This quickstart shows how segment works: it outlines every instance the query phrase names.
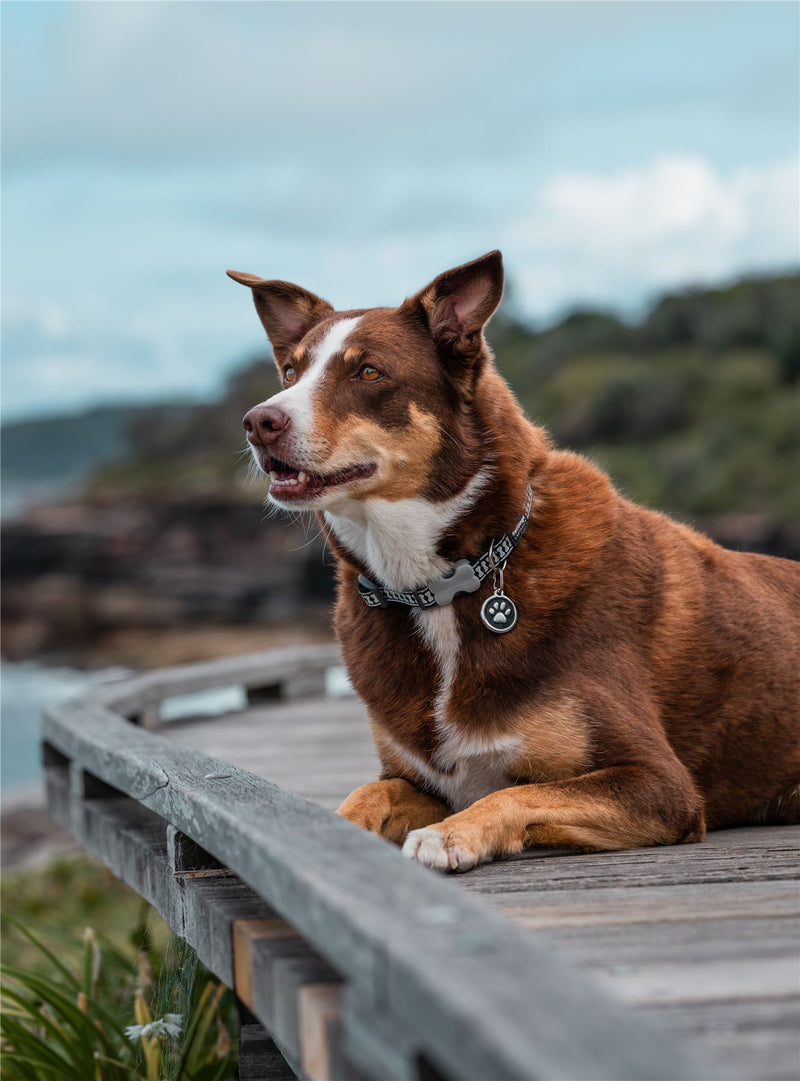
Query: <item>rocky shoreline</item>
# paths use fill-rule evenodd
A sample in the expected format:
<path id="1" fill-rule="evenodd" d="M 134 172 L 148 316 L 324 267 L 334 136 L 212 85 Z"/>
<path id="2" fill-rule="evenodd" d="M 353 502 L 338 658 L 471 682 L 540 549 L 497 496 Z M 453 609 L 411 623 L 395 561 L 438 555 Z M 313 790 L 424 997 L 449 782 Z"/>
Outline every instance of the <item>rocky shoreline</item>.
<path id="1" fill-rule="evenodd" d="M 2 610 L 3 656 L 13 659 L 88 656 L 91 663 L 127 663 L 123 657 L 138 637 L 154 635 L 162 642 L 211 635 L 217 648 L 217 639 L 238 634 L 245 648 L 256 648 L 279 627 L 300 625 L 324 634 L 333 593 L 332 569 L 324 561 L 323 544 L 315 524 L 265 520 L 262 505 L 197 497 L 183 500 L 127 500 L 107 504 L 77 503 L 37 508 L 4 525 L 2 541 Z M 139 647 L 137 664 L 176 663 L 174 648 L 165 659 Z"/>

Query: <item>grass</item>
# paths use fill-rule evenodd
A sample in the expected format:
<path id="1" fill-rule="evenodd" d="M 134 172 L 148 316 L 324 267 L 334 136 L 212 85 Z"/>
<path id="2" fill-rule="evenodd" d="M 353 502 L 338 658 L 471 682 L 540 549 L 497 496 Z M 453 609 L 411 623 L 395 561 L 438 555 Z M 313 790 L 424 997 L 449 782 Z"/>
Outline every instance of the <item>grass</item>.
<path id="1" fill-rule="evenodd" d="M 144 933 L 156 948 L 164 949 L 170 934 L 168 926 L 149 905 L 97 861 L 82 853 L 56 856 L 46 867 L 21 871 L 5 876 L 2 893 L 2 910 L 58 947 L 60 957 L 69 966 L 79 963 L 84 950 L 80 937 L 85 925 L 95 928 L 105 941 L 120 953 L 130 952 L 134 959 Z M 4 920 L 0 937 L 3 963 L 35 972 L 47 969 L 39 952 Z"/>
<path id="2" fill-rule="evenodd" d="M 3 892 L 2 961 L 2 1019 L 3 1076 L 12 1081 L 184 1081 L 232 1081 L 236 1076 L 238 1018 L 235 997 L 200 964 L 195 955 L 139 897 L 87 855 L 56 857 L 46 868 L 17 873 L 7 881 Z"/>

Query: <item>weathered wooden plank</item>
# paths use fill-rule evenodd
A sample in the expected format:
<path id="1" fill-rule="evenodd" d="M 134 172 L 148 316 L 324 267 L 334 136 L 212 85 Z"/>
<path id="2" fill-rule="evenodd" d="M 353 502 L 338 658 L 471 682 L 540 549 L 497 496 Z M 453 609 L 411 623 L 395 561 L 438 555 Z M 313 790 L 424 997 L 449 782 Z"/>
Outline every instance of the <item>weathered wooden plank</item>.
<path id="1" fill-rule="evenodd" d="M 800 1017 L 797 998 L 788 999 L 750 1000 L 663 1005 L 657 1008 L 642 1008 L 642 1015 L 657 1017 L 660 1022 L 668 1024 L 679 1037 L 691 1036 L 706 1048 L 731 1076 L 738 1074 L 745 1078 L 763 1081 L 797 1081 L 800 1070 Z"/>
<path id="2" fill-rule="evenodd" d="M 765 853 L 786 848 L 797 848 L 800 832 L 800 826 L 788 825 L 778 828 L 771 826 L 752 826 L 712 831 L 708 833 L 704 843 L 705 847 L 724 847 L 743 848 L 754 852 L 759 850 Z"/>
<path id="3" fill-rule="evenodd" d="M 645 965 L 606 965 L 591 968 L 592 977 L 630 1004 L 645 1004 L 656 1005 L 691 1002 L 739 1000 L 761 997 L 774 998 L 797 997 L 800 1006 L 800 964 L 796 952 L 786 956 L 754 957 L 708 961 L 696 964 L 686 961 L 679 963 L 649 963 Z"/>
<path id="4" fill-rule="evenodd" d="M 412 1031 L 398 1024 L 384 1011 L 376 1011 L 357 999 L 350 989 L 345 989 L 342 1006 L 344 1050 L 351 1062 L 367 1076 L 395 1081 L 420 1081 L 419 1050 Z"/>
<path id="5" fill-rule="evenodd" d="M 70 793 L 66 770 L 49 767 L 47 772 L 48 808 L 57 821 L 72 832 L 85 847 L 108 865 L 113 872 L 151 903 L 177 933 L 193 947 L 204 964 L 229 986 L 234 984 L 232 930 L 234 920 L 275 918 L 274 912 L 254 891 L 224 869 L 198 872 L 190 868 L 176 869 L 175 850 L 171 852 L 163 819 L 126 796 L 108 800 L 94 800 L 86 807 Z M 207 863 L 207 855 L 198 849 L 183 849 L 177 863 Z"/>
<path id="6" fill-rule="evenodd" d="M 286 721 L 298 727 L 292 733 L 249 724 L 245 727 L 234 717 L 226 725 L 223 719 L 212 722 L 199 721 L 192 725 L 170 728 L 170 737 L 184 746 L 214 754 L 223 745 L 227 755 L 262 749 L 278 760 L 292 761 L 297 755 L 318 761 L 319 745 L 330 747 L 342 761 L 346 761 L 353 752 L 368 758 L 375 754 L 374 749 L 368 746 L 366 732 L 349 726 L 336 730 L 337 721 L 334 716 L 321 732 L 315 733 L 314 726 L 301 719 L 291 718 Z"/>
<path id="7" fill-rule="evenodd" d="M 798 1061 L 800 1054 L 800 1043 L 796 1033 L 753 1032 L 746 1034 L 738 1033 L 719 1035 L 713 1038 L 704 1038 L 698 1041 L 730 1076 L 738 1075 L 746 1081 L 797 1081 L 800 1076 Z"/>
<path id="8" fill-rule="evenodd" d="M 796 879 L 800 834 L 795 827 L 785 826 L 775 830 L 789 834 L 781 849 L 741 851 L 707 845 L 700 845 L 634 850 L 623 855 L 619 853 L 561 856 L 551 859 L 523 859 L 486 865 L 460 880 L 464 890 L 493 896 L 518 891 L 555 891 L 566 888 L 583 890 L 624 886 L 635 889 L 696 883 L 764 881 L 779 879 Z"/>
<path id="9" fill-rule="evenodd" d="M 220 729 L 227 731 L 230 727 L 243 734 L 260 731 L 279 734 L 282 742 L 302 743 L 306 734 L 316 738 L 329 738 L 344 733 L 359 737 L 369 733 L 367 714 L 364 705 L 355 699 L 332 699 L 321 698 L 303 702 L 278 702 L 270 706 L 249 707 L 245 710 L 229 712 L 213 717 L 174 720 L 170 725 L 170 731 L 176 739 L 201 739 L 208 734 L 218 739 Z"/>
<path id="10" fill-rule="evenodd" d="M 116 684 L 103 685 L 90 693 L 85 700 L 114 709 L 125 717 L 156 709 L 160 702 L 167 697 L 219 686 L 240 685 L 249 689 L 288 683 L 302 687 L 302 676 L 309 676 L 341 663 L 336 645 L 294 647 L 264 651 L 248 655 L 151 671 Z"/>
<path id="11" fill-rule="evenodd" d="M 800 930 L 797 917 L 769 917 L 729 918 L 717 916 L 709 910 L 705 919 L 656 921 L 613 924 L 590 924 L 551 927 L 546 930 L 545 937 L 550 944 L 576 963 L 592 966 L 662 963 L 681 957 L 694 964 L 710 961 L 797 955 L 800 942 Z"/>
<path id="12" fill-rule="evenodd" d="M 260 992 L 266 978 L 271 986 L 272 1000 L 271 1019 L 276 1036 L 287 1046 L 300 1048 L 300 994 L 304 986 L 342 986 L 342 982 L 327 963 L 314 951 L 309 948 L 306 953 L 285 951 L 282 956 L 271 943 L 269 964 L 261 969 L 261 956 L 264 946 L 260 944 L 258 948 L 259 957 L 258 982 Z M 350 1079 L 349 1069 L 337 1073 L 337 1061 L 340 1065 L 346 1062 L 338 1045 L 339 1033 L 329 1039 L 333 1076 Z"/>
<path id="13" fill-rule="evenodd" d="M 797 886 L 791 881 L 770 883 L 769 889 L 765 891 L 763 883 L 706 883 L 699 888 L 696 884 L 656 888 L 642 887 L 633 890 L 623 887 L 578 891 L 566 889 L 539 892 L 540 901 L 531 901 L 531 891 L 519 890 L 505 895 L 500 903 L 492 896 L 481 895 L 483 900 L 492 902 L 493 906 L 522 925 L 534 929 L 588 925 L 601 926 L 632 923 L 673 922 L 729 918 L 796 917 L 800 909 Z"/>
<path id="14" fill-rule="evenodd" d="M 252 990 L 253 1010 L 263 1020 L 290 1063 L 299 1063 L 302 1057 L 300 1017 L 299 1013 L 300 993 L 305 986 L 341 986 L 340 978 L 316 951 L 294 933 L 256 938 L 252 941 Z"/>
<path id="15" fill-rule="evenodd" d="M 230 988 L 235 984 L 232 928 L 237 920 L 275 918 L 275 913 L 258 894 L 236 877 L 186 879 L 182 880 L 183 936 L 196 951 L 202 962 Z"/>
<path id="16" fill-rule="evenodd" d="M 239 1042 L 238 1075 L 239 1081 L 294 1081 L 296 1075 L 284 1058 L 276 1044 L 262 1025 L 242 1025 Z"/>
<path id="17" fill-rule="evenodd" d="M 338 985 L 322 984 L 310 984 L 301 988 L 299 995 L 301 1062 L 304 1075 L 311 1081 L 334 1081 L 332 1070 L 330 1039 L 331 1029 L 339 1020 L 341 1013 L 341 989 Z"/>
<path id="18" fill-rule="evenodd" d="M 70 786 L 68 766 L 68 759 L 67 766 L 45 765 L 44 769 L 45 781 L 45 794 L 48 813 L 55 822 L 68 832 L 72 832 Z"/>
<path id="19" fill-rule="evenodd" d="M 179 934 L 183 929 L 183 920 L 178 886 L 172 876 L 168 858 L 164 823 L 159 817 L 137 802 L 123 797 L 82 802 L 73 796 L 71 800 L 70 829 L 83 846 L 101 859 L 116 875 L 133 888 L 156 909 Z"/>
<path id="20" fill-rule="evenodd" d="M 381 1002 L 417 1034 L 421 1051 L 448 1062 L 454 1077 L 492 1076 L 495 1081 L 523 1077 L 613 1079 L 617 1081 L 716 1076 L 613 1001 L 588 988 L 585 979 L 561 964 L 531 935 L 523 935 L 447 882 L 404 860 L 397 850 L 302 799 L 210 757 L 189 752 L 162 737 L 131 726 L 102 707 L 72 704 L 47 711 L 45 737 L 57 748 L 118 789 L 136 797 L 233 869 L 302 933 L 367 1000 Z M 571 1017 L 569 1038 L 564 1034 L 563 1017 Z"/>
<path id="21" fill-rule="evenodd" d="M 235 989 L 240 1000 L 252 1010 L 254 1009 L 253 977 L 254 955 L 254 943 L 266 939 L 299 940 L 298 932 L 286 921 L 274 915 L 270 918 L 254 919 L 237 919 L 233 924 L 234 981 L 232 985 Z"/>

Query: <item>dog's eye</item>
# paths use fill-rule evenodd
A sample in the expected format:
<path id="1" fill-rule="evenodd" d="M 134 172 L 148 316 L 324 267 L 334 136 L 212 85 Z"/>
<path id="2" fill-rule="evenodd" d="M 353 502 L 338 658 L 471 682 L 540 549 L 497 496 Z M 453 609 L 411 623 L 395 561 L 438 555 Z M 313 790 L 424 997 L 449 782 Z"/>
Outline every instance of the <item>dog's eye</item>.
<path id="1" fill-rule="evenodd" d="M 382 373 L 370 365 L 364 365 L 357 374 L 357 378 L 363 381 L 375 381 L 382 378 Z"/>
<path id="2" fill-rule="evenodd" d="M 296 380 L 296 373 L 293 367 L 290 366 L 285 369 L 283 376 L 284 382 L 287 384 L 293 384 Z"/>

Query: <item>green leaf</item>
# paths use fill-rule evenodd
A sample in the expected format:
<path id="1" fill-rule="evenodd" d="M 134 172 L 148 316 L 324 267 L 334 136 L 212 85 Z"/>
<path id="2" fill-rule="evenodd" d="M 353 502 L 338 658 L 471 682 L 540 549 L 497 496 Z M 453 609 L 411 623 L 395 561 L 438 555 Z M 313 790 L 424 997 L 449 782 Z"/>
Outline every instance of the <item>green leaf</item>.
<path id="1" fill-rule="evenodd" d="M 3 921 L 10 924 L 14 927 L 26 938 L 48 959 L 74 988 L 78 990 L 80 985 L 78 981 L 61 961 L 28 929 L 22 924 L 10 915 L 3 913 Z"/>
<path id="2" fill-rule="evenodd" d="M 61 1018 L 72 1027 L 78 1037 L 82 1037 L 94 1046 L 99 1045 L 108 1049 L 114 1047 L 105 1031 L 101 1029 L 85 1014 L 77 1006 L 56 984 L 44 977 L 8 967 L 3 971 L 7 979 L 13 979 L 39 998 L 48 1003 Z"/>
<path id="3" fill-rule="evenodd" d="M 28 1018 L 34 1025 L 45 1029 L 53 1041 L 64 1049 L 66 1056 L 76 1067 L 86 1067 L 91 1061 L 92 1049 L 86 1045 L 69 1038 L 68 1034 L 43 1013 L 36 1003 L 15 992 L 9 988 L 5 988 L 3 994 L 16 1003 L 21 1009 L 21 1013 L 17 1015 L 20 1019 L 24 1016 Z"/>
<path id="4" fill-rule="evenodd" d="M 187 1026 L 177 1077 L 182 1078 L 185 1073 L 189 1074 L 197 1067 L 200 1054 L 211 1023 L 221 997 L 225 990 L 224 985 L 217 985 L 216 991 L 213 981 L 208 981 Z"/>
<path id="5" fill-rule="evenodd" d="M 65 1059 L 39 1037 L 29 1031 L 25 1026 L 13 1019 L 3 1017 L 2 1024 L 4 1037 L 10 1042 L 11 1048 L 6 1047 L 4 1054 L 4 1066 L 7 1059 L 17 1054 L 45 1069 L 59 1071 L 62 1077 L 66 1078 L 73 1076 L 79 1081 L 86 1077 L 86 1072 Z"/>

